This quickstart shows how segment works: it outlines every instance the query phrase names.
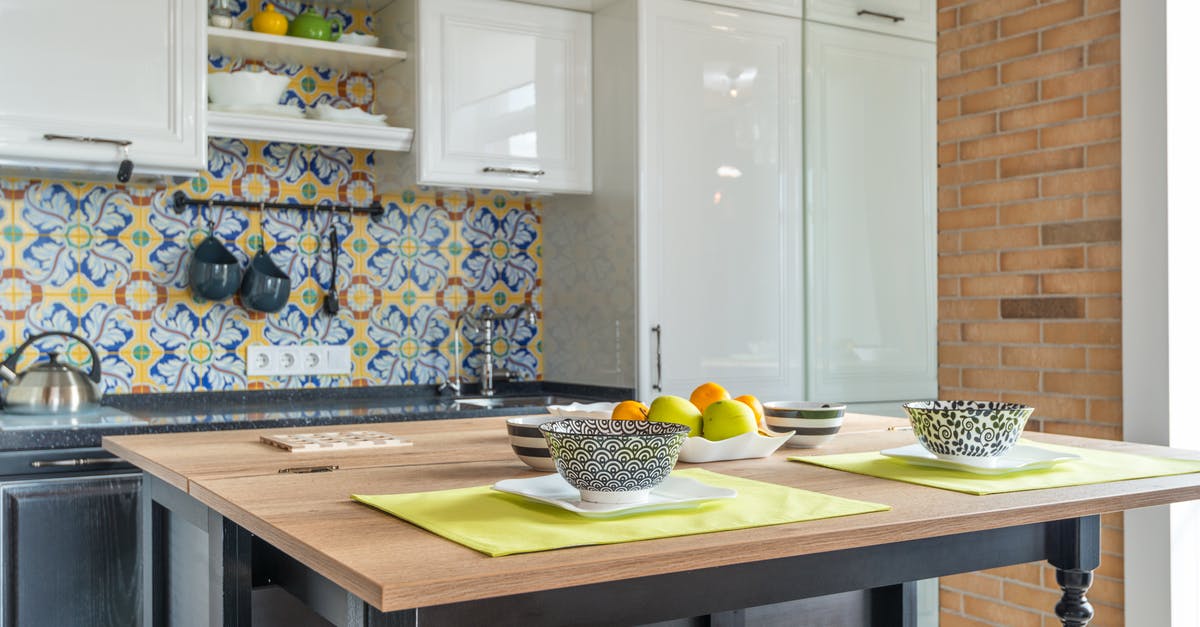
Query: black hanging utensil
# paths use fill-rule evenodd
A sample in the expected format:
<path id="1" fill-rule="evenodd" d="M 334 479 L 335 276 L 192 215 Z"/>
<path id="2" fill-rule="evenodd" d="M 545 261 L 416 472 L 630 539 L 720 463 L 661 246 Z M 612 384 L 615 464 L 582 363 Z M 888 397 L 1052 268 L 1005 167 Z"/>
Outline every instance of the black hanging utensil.
<path id="1" fill-rule="evenodd" d="M 330 315 L 337 315 L 339 308 L 339 299 L 337 289 L 337 277 L 338 265 L 339 243 L 336 226 L 332 226 L 330 232 L 329 239 L 331 254 L 331 270 L 329 287 L 323 302 L 322 309 Z"/>

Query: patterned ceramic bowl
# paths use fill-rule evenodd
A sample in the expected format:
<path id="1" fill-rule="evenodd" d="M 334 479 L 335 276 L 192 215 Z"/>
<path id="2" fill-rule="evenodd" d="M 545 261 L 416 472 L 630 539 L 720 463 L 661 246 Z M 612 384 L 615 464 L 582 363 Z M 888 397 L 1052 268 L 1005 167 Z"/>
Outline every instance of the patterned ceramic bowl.
<path id="1" fill-rule="evenodd" d="M 564 419 L 544 424 L 539 427 L 547 442 L 557 470 L 569 484 L 580 490 L 582 500 L 595 503 L 636 503 L 646 501 L 651 490 L 665 480 L 675 466 L 679 451 L 690 428 L 675 423 L 594 419 Z"/>
<path id="2" fill-rule="evenodd" d="M 1003 456 L 1015 444 L 1034 408 L 1012 403 L 955 400 L 911 402 L 903 405 L 909 416 L 914 433 L 922 447 L 940 458 L 956 461 Z"/>
<path id="3" fill-rule="evenodd" d="M 511 447 L 519 459 L 533 469 L 546 472 L 555 472 L 556 468 L 550 454 L 547 442 L 539 429 L 542 424 L 562 419 L 556 416 L 522 416 L 508 419 L 506 425 Z"/>
<path id="4" fill-rule="evenodd" d="M 842 426 L 846 407 L 844 404 L 796 401 L 764 402 L 764 418 L 767 425 L 775 430 L 791 430 L 795 432 L 786 445 L 793 448 L 814 448 L 826 444 L 834 438 Z"/>

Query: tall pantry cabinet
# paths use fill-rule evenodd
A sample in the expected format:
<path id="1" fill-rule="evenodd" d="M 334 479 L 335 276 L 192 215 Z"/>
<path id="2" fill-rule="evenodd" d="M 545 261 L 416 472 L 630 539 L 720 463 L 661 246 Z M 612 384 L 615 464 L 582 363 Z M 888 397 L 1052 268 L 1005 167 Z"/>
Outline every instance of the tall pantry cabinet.
<path id="1" fill-rule="evenodd" d="M 886 403 L 936 395 L 935 312 L 934 44 L 911 38 L 912 24 L 898 36 L 887 31 L 894 22 L 867 15 L 859 29 L 796 18 L 796 3 L 763 3 L 725 2 L 726 7 L 683 0 L 623 0 L 593 14 L 593 57 L 595 146 L 594 193 L 588 197 L 557 198 L 544 216 L 547 379 L 633 387 L 645 401 L 660 393 L 685 394 L 702 381 L 716 380 L 735 392 L 766 398 Z"/>

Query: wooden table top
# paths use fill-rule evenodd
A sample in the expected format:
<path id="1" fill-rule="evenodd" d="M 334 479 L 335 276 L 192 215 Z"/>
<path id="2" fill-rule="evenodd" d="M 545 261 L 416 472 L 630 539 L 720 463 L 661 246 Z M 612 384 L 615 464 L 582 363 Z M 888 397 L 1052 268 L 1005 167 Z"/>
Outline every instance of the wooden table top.
<path id="1" fill-rule="evenodd" d="M 702 464 L 713 471 L 893 506 L 892 511 L 744 530 L 491 558 L 349 499 L 348 494 L 388 494 L 488 485 L 502 479 L 537 476 L 512 455 L 502 418 L 374 424 L 369 428 L 411 438 L 415 446 L 389 450 L 289 453 L 257 442 L 260 433 L 305 432 L 312 428 L 228 431 L 105 437 L 104 448 L 175 486 L 384 612 L 667 573 L 868 546 L 1110 512 L 1200 498 L 1200 473 L 1084 486 L 977 496 L 870 477 L 785 460 L 788 456 L 878 450 L 915 442 L 910 431 L 890 431 L 887 427 L 907 424 L 904 420 L 850 414 L 835 441 L 816 450 L 783 448 L 770 458 Z M 1198 453 L 1139 444 L 1029 433 L 1029 439 L 1076 446 L 1162 456 L 1200 458 Z M 339 471 L 311 474 L 279 474 L 280 467 L 338 464 Z"/>

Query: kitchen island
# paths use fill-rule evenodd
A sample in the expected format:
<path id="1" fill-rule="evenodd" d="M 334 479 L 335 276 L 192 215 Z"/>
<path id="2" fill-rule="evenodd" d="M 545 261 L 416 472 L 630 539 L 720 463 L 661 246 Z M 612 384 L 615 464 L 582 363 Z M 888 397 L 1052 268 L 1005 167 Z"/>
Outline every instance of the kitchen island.
<path id="1" fill-rule="evenodd" d="M 168 624 L 181 617 L 206 616 L 208 624 L 249 624 L 252 588 L 268 583 L 280 585 L 332 623 L 345 625 L 486 624 L 637 624 L 710 614 L 717 623 L 739 621 L 739 609 L 851 590 L 869 590 L 871 624 L 912 625 L 912 580 L 1041 560 L 1056 566 L 1065 593 L 1057 611 L 1066 624 L 1085 624 L 1090 612 L 1084 594 L 1099 560 L 1099 514 L 1200 498 L 1200 473 L 979 497 L 789 462 L 787 455 L 869 451 L 912 443 L 912 433 L 888 428 L 906 424 L 897 419 L 851 415 L 835 442 L 817 451 L 781 450 L 770 458 L 704 464 L 707 470 L 892 506 L 891 511 L 752 529 L 490 558 L 351 500 L 348 495 L 411 492 L 488 485 L 502 479 L 534 476 L 510 451 L 502 418 L 372 425 L 375 429 L 410 438 L 414 446 L 394 450 L 286 453 L 261 445 L 256 430 L 105 438 L 104 447 L 147 472 L 143 529 L 145 625 Z M 1197 454 L 1146 445 L 1029 433 L 1030 440 L 1151 455 L 1195 458 Z"/>

